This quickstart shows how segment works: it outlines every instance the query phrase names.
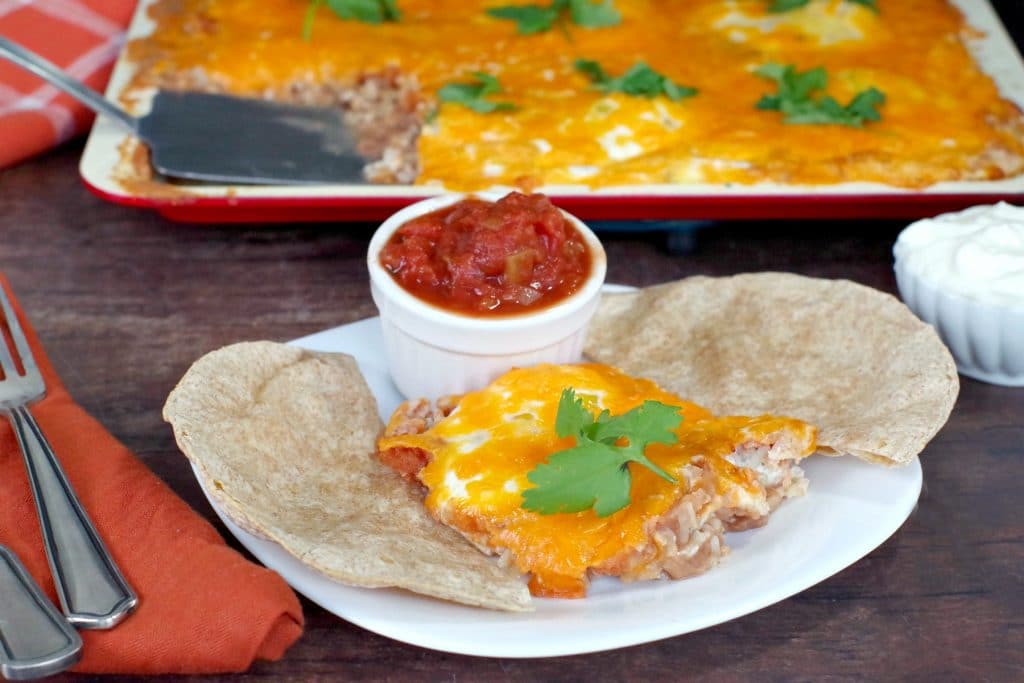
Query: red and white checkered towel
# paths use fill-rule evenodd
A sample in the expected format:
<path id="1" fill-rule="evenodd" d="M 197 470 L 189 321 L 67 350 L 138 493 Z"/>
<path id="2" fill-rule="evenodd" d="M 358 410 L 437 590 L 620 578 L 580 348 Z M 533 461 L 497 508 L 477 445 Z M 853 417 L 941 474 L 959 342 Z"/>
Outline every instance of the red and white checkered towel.
<path id="1" fill-rule="evenodd" d="M 136 4 L 135 0 L 0 0 L 0 35 L 41 55 L 96 90 L 103 91 L 123 40 L 124 32 Z M 0 167 L 7 166 L 61 143 L 84 131 L 93 119 L 93 114 L 85 107 L 37 77 L 5 60 L 0 58 Z"/>

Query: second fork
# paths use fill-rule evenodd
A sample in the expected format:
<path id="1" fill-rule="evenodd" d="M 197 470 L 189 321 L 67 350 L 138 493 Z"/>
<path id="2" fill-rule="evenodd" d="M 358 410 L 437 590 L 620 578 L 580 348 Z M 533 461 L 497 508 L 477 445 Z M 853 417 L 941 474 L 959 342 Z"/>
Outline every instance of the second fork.
<path id="1" fill-rule="evenodd" d="M 4 376 L 0 381 L 0 413 L 8 414 L 24 456 L 40 522 L 45 549 L 62 608 L 69 621 L 80 628 L 104 629 L 113 627 L 134 609 L 138 600 L 114 562 L 72 488 L 57 458 L 28 407 L 29 403 L 45 395 L 45 384 L 4 289 L 0 284 L 0 367 Z M 10 350 L 1 332 L 4 318 L 14 347 Z M 19 372 L 13 357 L 15 351 L 20 359 L 23 372 Z"/>

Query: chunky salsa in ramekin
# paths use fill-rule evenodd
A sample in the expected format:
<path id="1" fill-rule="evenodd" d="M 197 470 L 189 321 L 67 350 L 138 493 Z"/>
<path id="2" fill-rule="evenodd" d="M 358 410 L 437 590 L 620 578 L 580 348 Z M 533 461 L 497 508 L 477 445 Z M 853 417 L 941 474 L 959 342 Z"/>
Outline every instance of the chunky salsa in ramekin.
<path id="1" fill-rule="evenodd" d="M 578 290 L 587 279 L 592 267 L 592 257 L 583 237 L 571 222 L 544 195 L 513 192 L 495 202 L 473 197 L 466 198 L 453 205 L 410 220 L 397 229 L 380 252 L 380 263 L 403 289 L 429 303 L 458 313 L 485 316 L 517 314 L 547 307 L 564 300 Z"/>

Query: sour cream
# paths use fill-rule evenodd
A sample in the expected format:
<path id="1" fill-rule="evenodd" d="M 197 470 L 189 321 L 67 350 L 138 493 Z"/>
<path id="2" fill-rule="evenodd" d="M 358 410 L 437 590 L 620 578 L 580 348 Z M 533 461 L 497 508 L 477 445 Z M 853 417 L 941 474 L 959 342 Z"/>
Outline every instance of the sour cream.
<path id="1" fill-rule="evenodd" d="M 910 272 L 931 285 L 986 303 L 1015 307 L 1024 306 L 1024 208 L 1001 202 L 995 205 L 973 207 L 960 212 L 945 214 L 913 223 L 901 233 L 894 247 L 894 256 Z"/>

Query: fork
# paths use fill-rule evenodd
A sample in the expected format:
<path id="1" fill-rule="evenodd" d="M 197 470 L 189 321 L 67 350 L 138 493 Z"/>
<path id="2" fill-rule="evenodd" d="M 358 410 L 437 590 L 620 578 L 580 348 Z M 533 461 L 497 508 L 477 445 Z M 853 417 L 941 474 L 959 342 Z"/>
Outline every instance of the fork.
<path id="1" fill-rule="evenodd" d="M 6 318 L 8 331 L 23 370 L 20 374 L 0 329 L 0 411 L 9 417 L 24 457 L 41 527 L 44 545 L 62 609 L 69 622 L 80 628 L 93 629 L 108 629 L 119 623 L 136 607 L 138 598 L 129 586 L 107 550 L 73 490 L 56 456 L 28 408 L 29 403 L 43 397 L 46 392 L 45 384 L 4 289 L 0 285 L 0 328 Z"/>
<path id="2" fill-rule="evenodd" d="M 82 642 L 78 633 L 47 599 L 11 550 L 0 545 L 0 676 L 10 680 L 25 680 L 41 678 L 63 671 L 76 663 L 81 658 Z"/>

